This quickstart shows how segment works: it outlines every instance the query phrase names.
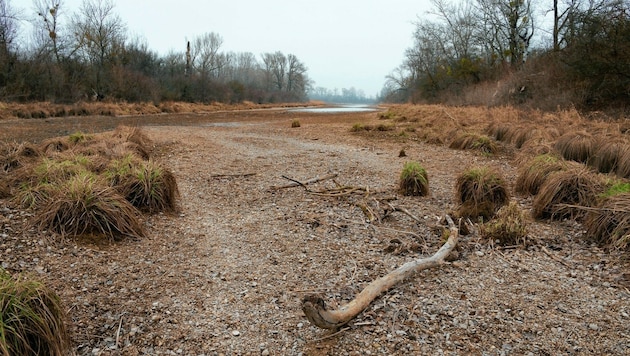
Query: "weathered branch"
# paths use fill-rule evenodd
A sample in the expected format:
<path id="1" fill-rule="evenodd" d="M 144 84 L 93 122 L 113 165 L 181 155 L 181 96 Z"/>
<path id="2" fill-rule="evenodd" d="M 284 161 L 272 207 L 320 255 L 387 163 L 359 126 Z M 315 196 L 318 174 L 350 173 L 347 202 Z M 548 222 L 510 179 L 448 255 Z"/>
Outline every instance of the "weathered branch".
<path id="1" fill-rule="evenodd" d="M 353 300 L 336 310 L 328 310 L 324 300 L 318 295 L 307 295 L 303 298 L 302 309 L 309 321 L 313 324 L 321 328 L 328 329 L 337 329 L 346 324 L 369 306 L 374 299 L 400 282 L 410 277 L 419 271 L 439 266 L 443 264 L 448 255 L 452 252 L 456 245 L 458 240 L 458 230 L 451 218 L 447 216 L 450 230 L 450 235 L 447 241 L 433 256 L 408 262 L 397 269 L 382 277 L 372 282 L 359 293 Z"/>
<path id="2" fill-rule="evenodd" d="M 306 185 L 326 180 L 335 178 L 338 174 L 334 173 L 336 174 L 329 174 L 325 176 L 321 177 L 316 177 L 308 180 L 304 182 L 301 182 L 285 176 L 281 176 L 284 178 L 291 181 L 292 182 L 283 186 L 271 187 L 271 189 L 275 189 L 275 190 L 279 189 L 290 188 L 300 186 L 305 187 L 305 184 Z"/>

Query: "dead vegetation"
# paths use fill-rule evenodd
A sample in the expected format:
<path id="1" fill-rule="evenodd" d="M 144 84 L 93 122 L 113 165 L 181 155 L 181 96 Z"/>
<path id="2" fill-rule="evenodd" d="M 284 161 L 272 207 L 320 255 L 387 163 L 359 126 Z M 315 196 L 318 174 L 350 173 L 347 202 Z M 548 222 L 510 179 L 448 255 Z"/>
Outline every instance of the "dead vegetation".
<path id="1" fill-rule="evenodd" d="M 2 193 L 24 208 L 34 210 L 33 224 L 43 230 L 50 230 L 62 235 L 78 236 L 85 235 L 100 235 L 112 239 L 123 237 L 143 238 L 145 234 L 140 213 L 172 212 L 177 209 L 178 190 L 176 180 L 172 172 L 150 158 L 152 142 L 138 127 L 121 126 L 112 132 L 99 135 L 92 135 L 76 132 L 68 136 L 46 140 L 39 147 L 20 145 L 6 146 L 1 157 L 4 163 L 3 188 Z"/>
<path id="2" fill-rule="evenodd" d="M 599 244 L 626 251 L 630 248 L 630 193 L 622 193 L 607 198 L 595 209 L 589 210 L 584 223 L 587 230 L 586 236 L 588 240 Z"/>
<path id="3" fill-rule="evenodd" d="M 525 215 L 517 203 L 513 201 L 499 209 L 494 219 L 481 225 L 480 230 L 481 235 L 492 244 L 496 243 L 502 246 L 518 246 L 523 247 L 527 246 L 529 242 L 528 238 L 527 221 Z"/>
<path id="4" fill-rule="evenodd" d="M 509 192 L 507 184 L 498 172 L 486 167 L 475 167 L 466 170 L 457 176 L 456 187 L 456 200 L 459 205 L 458 212 L 458 216 L 475 218 L 479 217 L 485 220 L 491 219 L 500 208 L 509 202 Z"/>
<path id="5" fill-rule="evenodd" d="M 0 355 L 4 356 L 21 355 L 39 355 L 60 356 L 67 355 L 70 350 L 70 339 L 67 327 L 66 312 L 57 294 L 36 280 L 22 276 L 13 277 L 0 266 Z"/>
<path id="6" fill-rule="evenodd" d="M 597 206 L 598 202 L 598 198 L 603 191 L 604 187 L 602 179 L 591 171 L 584 167 L 576 167 L 572 169 L 558 171 L 550 174 L 541 187 L 533 202 L 533 216 L 540 219 L 547 218 L 554 220 L 571 219 L 576 219 L 581 220 L 586 214 L 587 208 Z"/>
<path id="7" fill-rule="evenodd" d="M 399 178 L 399 190 L 403 195 L 424 196 L 429 195 L 429 184 L 428 175 L 425 169 L 417 162 L 406 162 Z"/>

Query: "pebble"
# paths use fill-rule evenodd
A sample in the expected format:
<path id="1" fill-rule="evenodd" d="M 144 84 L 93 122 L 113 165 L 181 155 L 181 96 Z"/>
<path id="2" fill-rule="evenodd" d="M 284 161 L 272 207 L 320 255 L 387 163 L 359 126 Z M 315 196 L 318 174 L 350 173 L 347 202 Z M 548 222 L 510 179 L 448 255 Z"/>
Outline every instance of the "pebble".
<path id="1" fill-rule="evenodd" d="M 483 257 L 485 255 L 483 251 L 475 251 L 475 255 L 479 257 Z"/>
<path id="2" fill-rule="evenodd" d="M 595 331 L 599 329 L 598 325 L 594 323 L 590 323 L 592 324 L 589 324 L 589 327 L 590 329 Z"/>
<path id="3" fill-rule="evenodd" d="M 240 332 L 238 330 L 234 330 L 233 332 L 232 330 L 232 335 L 235 336 L 240 336 Z"/>
<path id="4" fill-rule="evenodd" d="M 266 356 L 270 355 L 270 353 L 268 349 L 264 349 L 261 353 L 262 356 Z"/>

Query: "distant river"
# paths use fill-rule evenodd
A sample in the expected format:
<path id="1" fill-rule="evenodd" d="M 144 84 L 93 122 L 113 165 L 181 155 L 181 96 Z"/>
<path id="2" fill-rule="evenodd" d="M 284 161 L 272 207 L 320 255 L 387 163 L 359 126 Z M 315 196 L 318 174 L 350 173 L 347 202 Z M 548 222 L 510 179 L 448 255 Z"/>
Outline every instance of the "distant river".
<path id="1" fill-rule="evenodd" d="M 339 105 L 326 107 L 300 108 L 288 110 L 294 112 L 317 113 L 338 113 L 361 112 L 367 112 L 380 110 L 377 107 L 369 105 L 361 104 L 343 104 Z"/>

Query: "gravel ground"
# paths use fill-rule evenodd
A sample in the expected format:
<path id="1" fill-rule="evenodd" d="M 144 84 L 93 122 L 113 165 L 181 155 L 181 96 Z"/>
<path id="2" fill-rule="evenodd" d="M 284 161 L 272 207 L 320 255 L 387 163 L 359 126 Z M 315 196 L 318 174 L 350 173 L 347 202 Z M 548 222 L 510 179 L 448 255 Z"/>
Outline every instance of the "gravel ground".
<path id="1" fill-rule="evenodd" d="M 16 210 L 6 201 L 0 200 L 0 262 L 10 272 L 31 272 L 60 294 L 72 321 L 72 337 L 78 355 L 391 355 L 400 354 L 555 355 L 630 354 L 630 278 L 627 259 L 582 242 L 583 227 L 575 222 L 529 222 L 529 236 L 535 243 L 527 248 L 495 248 L 482 241 L 475 232 L 460 239 L 459 259 L 436 269 L 426 270 L 377 298 L 364 312 L 338 334 L 312 327 L 301 312 L 301 300 L 308 292 L 323 295 L 332 307 L 348 302 L 370 282 L 412 259 L 433 254 L 442 242 L 435 228 L 443 214 L 453 210 L 455 176 L 470 165 L 488 165 L 497 168 L 512 182 L 516 175 L 510 155 L 488 156 L 422 143 L 390 132 L 352 133 L 350 129 L 355 122 L 378 123 L 375 113 L 317 114 L 267 110 L 119 119 L 94 118 L 89 127 L 106 130 L 126 120 L 142 126 L 155 144 L 154 155 L 175 173 L 181 194 L 180 213 L 147 217 L 148 239 L 106 243 L 94 239 L 65 239 L 29 228 L 29 213 Z M 396 193 L 397 179 L 404 161 L 419 160 L 429 173 L 430 197 L 404 197 Z M 424 222 L 420 223 L 401 213 L 391 213 L 370 223 L 360 206 L 369 207 L 383 216 L 385 202 L 405 208 Z M 291 182 L 282 176 L 302 181 L 335 173 L 338 177 L 307 186 L 275 189 Z M 41 137 L 76 130 L 77 121 L 55 121 Z M 339 197 L 316 194 L 312 191 L 331 191 L 338 186 L 361 187 L 364 191 Z M 2 125 L 33 134 L 19 125 L 34 125 L 18 121 Z M 515 198 L 525 210 L 532 208 L 530 199 Z M 302 127 L 290 128 L 296 118 Z M 403 147 L 408 157 L 398 157 Z"/>

